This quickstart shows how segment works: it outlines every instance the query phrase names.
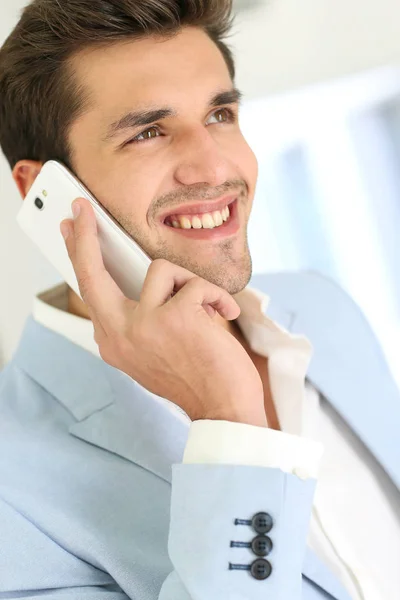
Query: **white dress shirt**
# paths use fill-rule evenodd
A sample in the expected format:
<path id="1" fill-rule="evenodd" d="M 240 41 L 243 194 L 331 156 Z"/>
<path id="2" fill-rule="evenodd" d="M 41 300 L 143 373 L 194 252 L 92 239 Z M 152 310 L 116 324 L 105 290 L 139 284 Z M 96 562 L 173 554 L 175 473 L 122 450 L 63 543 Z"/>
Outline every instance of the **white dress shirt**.
<path id="1" fill-rule="evenodd" d="M 252 351 L 268 358 L 271 391 L 282 431 L 225 421 L 200 420 L 192 422 L 184 411 L 172 402 L 157 396 L 157 400 L 168 404 L 178 417 L 188 422 L 189 433 L 183 461 L 187 463 L 208 463 L 245 464 L 279 468 L 303 478 L 318 477 L 308 540 L 309 545 L 339 579 L 354 600 L 400 600 L 400 494 L 373 456 L 331 406 L 305 378 L 312 350 L 311 343 L 303 336 L 293 335 L 264 315 L 269 299 L 258 291 L 248 287 L 234 297 L 242 310 L 237 322 Z M 67 313 L 67 285 L 62 284 L 40 294 L 34 299 L 33 316 L 40 323 L 101 358 L 94 337 L 93 323 L 89 320 Z"/>

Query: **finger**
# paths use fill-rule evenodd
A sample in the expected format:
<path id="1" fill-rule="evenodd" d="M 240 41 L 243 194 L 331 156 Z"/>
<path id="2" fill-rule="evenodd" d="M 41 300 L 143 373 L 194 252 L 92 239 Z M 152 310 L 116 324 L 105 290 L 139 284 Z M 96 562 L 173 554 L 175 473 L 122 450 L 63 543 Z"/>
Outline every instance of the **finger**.
<path id="1" fill-rule="evenodd" d="M 240 308 L 232 296 L 226 290 L 199 277 L 195 277 L 186 283 L 182 288 L 169 302 L 169 305 L 178 304 L 182 310 L 187 306 L 198 308 L 202 307 L 210 316 L 214 316 L 210 308 L 218 312 L 224 319 L 233 320 L 237 318 L 240 314 Z"/>
<path id="2" fill-rule="evenodd" d="M 141 303 L 148 308 L 155 308 L 163 305 L 168 301 L 172 301 L 171 295 L 178 300 L 176 302 L 181 302 L 180 290 L 187 287 L 188 283 L 192 280 L 196 280 L 200 283 L 196 285 L 194 291 L 188 298 L 188 301 L 193 303 L 198 300 L 208 314 L 213 317 L 216 311 L 224 318 L 228 320 L 236 319 L 240 313 L 240 309 L 237 303 L 229 293 L 215 285 L 199 277 L 190 271 L 163 259 L 155 259 L 150 266 L 143 287 L 140 298 Z"/>
<path id="3" fill-rule="evenodd" d="M 148 270 L 142 289 L 140 296 L 140 302 L 147 308 L 152 309 L 161 306 L 171 298 L 172 294 L 180 289 L 191 279 L 197 276 L 188 270 L 172 263 L 164 259 L 155 259 L 151 264 Z"/>
<path id="4" fill-rule="evenodd" d="M 66 241 L 67 250 L 76 275 L 82 299 L 87 306 L 88 310 L 102 325 L 106 332 L 123 311 L 126 298 L 105 268 L 102 256 L 97 230 L 97 225 L 94 211 L 88 200 L 80 198 L 79 203 L 81 208 L 80 214 L 73 222 L 73 235 L 69 235 Z"/>
<path id="5" fill-rule="evenodd" d="M 75 256 L 74 224 L 73 220 L 68 219 L 61 222 L 60 226 L 61 232 L 64 238 L 70 258 Z M 91 308 L 86 305 L 87 310 L 94 327 L 94 338 L 97 344 L 99 344 L 101 336 L 105 336 L 105 331 L 103 327 Z"/>

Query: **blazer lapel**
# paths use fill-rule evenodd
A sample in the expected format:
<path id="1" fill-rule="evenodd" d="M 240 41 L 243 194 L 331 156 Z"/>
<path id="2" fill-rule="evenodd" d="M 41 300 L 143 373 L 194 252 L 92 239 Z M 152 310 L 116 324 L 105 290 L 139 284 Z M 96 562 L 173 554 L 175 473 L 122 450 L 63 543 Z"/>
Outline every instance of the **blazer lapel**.
<path id="1" fill-rule="evenodd" d="M 190 425 L 190 421 L 181 416 L 173 406 L 168 404 L 164 400 L 149 392 L 121 371 L 114 369 L 107 374 L 112 391 L 113 402 L 102 410 L 94 413 L 86 420 L 75 423 L 70 429 L 70 433 L 91 443 L 115 453 L 153 473 L 171 484 L 173 464 L 182 462 Z"/>
<path id="2" fill-rule="evenodd" d="M 72 435 L 119 455 L 141 466 L 171 483 L 171 465 L 182 461 L 188 434 L 190 422 L 158 397 L 145 389 L 123 372 L 109 365 L 96 356 L 42 325 L 29 316 L 18 348 L 12 360 L 70 411 L 76 420 L 69 430 Z"/>

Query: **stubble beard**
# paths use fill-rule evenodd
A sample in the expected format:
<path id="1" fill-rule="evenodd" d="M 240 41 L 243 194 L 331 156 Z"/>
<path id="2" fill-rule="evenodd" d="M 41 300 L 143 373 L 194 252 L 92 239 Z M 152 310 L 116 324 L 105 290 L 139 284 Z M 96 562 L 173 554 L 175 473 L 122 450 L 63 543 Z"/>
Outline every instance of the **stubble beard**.
<path id="1" fill-rule="evenodd" d="M 155 246 L 139 228 L 133 225 L 133 219 L 129 219 L 124 215 L 118 215 L 120 224 L 152 260 L 159 258 L 167 260 L 190 271 L 196 275 L 224 289 L 232 295 L 237 294 L 245 288 L 251 279 L 252 271 L 252 262 L 248 242 L 247 221 L 241 233 L 243 240 L 240 245 L 236 237 L 219 241 L 218 246 L 213 253 L 208 253 L 208 257 L 202 263 L 198 258 L 200 245 L 195 243 L 193 253 L 176 251 L 168 242 L 159 235 Z M 204 240 L 200 244 L 211 243 Z M 208 258 L 213 255 L 213 259 Z"/>
<path id="2" fill-rule="evenodd" d="M 217 256 L 220 257 L 207 264 L 199 262 L 195 255 L 191 255 L 187 254 L 183 255 L 173 251 L 167 244 L 163 244 L 156 251 L 152 253 L 152 259 L 162 258 L 180 266 L 192 272 L 198 276 L 224 289 L 232 295 L 237 294 L 245 288 L 250 280 L 252 272 L 252 262 L 246 234 L 243 246 L 243 250 L 239 254 L 235 247 L 237 240 L 226 240 L 219 243 Z"/>

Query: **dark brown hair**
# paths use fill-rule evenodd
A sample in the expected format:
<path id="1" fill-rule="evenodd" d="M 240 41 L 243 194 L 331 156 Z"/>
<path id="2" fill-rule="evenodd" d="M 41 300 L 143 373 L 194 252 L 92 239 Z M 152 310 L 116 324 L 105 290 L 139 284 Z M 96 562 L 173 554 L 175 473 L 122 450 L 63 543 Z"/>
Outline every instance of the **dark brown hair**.
<path id="1" fill-rule="evenodd" d="M 12 169 L 19 160 L 28 159 L 45 162 L 50 159 L 59 160 L 71 168 L 71 151 L 67 139 L 69 127 L 88 107 L 84 89 L 80 88 L 69 68 L 69 60 L 77 53 L 87 48 L 142 38 L 149 35 L 174 36 L 185 26 L 194 26 L 202 28 L 221 51 L 233 82 L 235 74 L 234 62 L 231 50 L 221 39 L 230 31 L 233 21 L 232 0 L 35 0 L 22 11 L 20 20 L 0 50 L 0 145 Z"/>

